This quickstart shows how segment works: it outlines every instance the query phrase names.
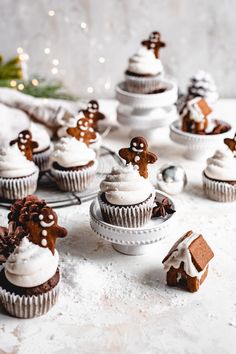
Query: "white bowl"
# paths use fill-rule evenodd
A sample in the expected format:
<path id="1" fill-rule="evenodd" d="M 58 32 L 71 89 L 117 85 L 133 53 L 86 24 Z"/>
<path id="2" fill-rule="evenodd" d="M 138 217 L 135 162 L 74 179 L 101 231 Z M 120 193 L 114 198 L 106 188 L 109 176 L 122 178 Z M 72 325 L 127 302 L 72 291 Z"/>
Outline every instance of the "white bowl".
<path id="1" fill-rule="evenodd" d="M 178 144 L 183 145 L 185 148 L 184 156 L 188 159 L 193 160 L 204 160 L 212 154 L 214 153 L 216 149 L 222 147 L 224 144 L 224 138 L 232 135 L 232 129 L 230 125 L 230 129 L 226 132 L 221 134 L 209 135 L 200 135 L 181 131 L 180 124 L 181 124 L 180 120 L 175 120 L 170 126 L 170 136 L 171 140 Z M 223 123 L 228 124 L 227 122 L 221 121 Z"/>
<path id="2" fill-rule="evenodd" d="M 153 245 L 158 242 L 167 237 L 171 232 L 176 213 L 170 215 L 166 218 L 157 218 L 151 219 L 143 228 L 128 228 L 116 226 L 107 223 L 103 220 L 98 202 L 97 200 L 94 200 L 90 207 L 90 224 L 93 231 L 101 238 L 111 242 L 114 249 L 121 253 L 128 255 L 140 255 L 148 252 Z M 158 190 L 156 191 L 161 198 L 168 197 L 174 209 L 175 207 L 173 200 L 166 194 Z"/>
<path id="3" fill-rule="evenodd" d="M 170 106 L 176 103 L 177 99 L 177 86 L 175 82 L 171 80 L 167 79 L 160 80 L 160 85 L 166 88 L 165 92 L 160 93 L 148 94 L 143 94 L 133 93 L 126 91 L 125 86 L 125 82 L 122 82 L 116 86 L 116 97 L 119 102 L 125 105 L 128 105 L 139 108 L 150 108 L 163 107 Z"/>

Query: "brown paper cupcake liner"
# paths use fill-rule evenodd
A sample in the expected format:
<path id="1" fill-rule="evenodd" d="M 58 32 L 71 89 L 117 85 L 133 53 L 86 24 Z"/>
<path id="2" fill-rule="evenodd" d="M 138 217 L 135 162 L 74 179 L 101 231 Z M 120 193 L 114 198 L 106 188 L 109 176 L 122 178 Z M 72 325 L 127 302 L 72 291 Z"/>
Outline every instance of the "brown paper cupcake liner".
<path id="1" fill-rule="evenodd" d="M 144 94 L 152 92 L 156 90 L 160 89 L 160 81 L 163 77 L 163 73 L 159 73 L 161 74 L 151 77 L 139 77 L 128 75 L 126 73 L 125 78 L 126 79 L 125 83 L 127 91 L 131 92 L 132 93 L 137 93 Z"/>
<path id="2" fill-rule="evenodd" d="M 32 194 L 36 191 L 39 172 L 38 167 L 35 172 L 28 176 L 16 178 L 10 178 L 0 177 L 0 196 L 5 199 L 12 200 L 13 200 L 26 197 L 27 195 Z"/>
<path id="3" fill-rule="evenodd" d="M 101 197 L 102 193 L 99 193 L 98 198 L 103 218 L 107 222 L 111 224 L 123 227 L 134 228 L 141 227 L 145 224 L 151 219 L 153 207 L 154 203 L 155 193 L 154 193 L 145 201 L 139 204 L 128 206 L 117 206 L 108 204 L 104 201 L 103 201 Z"/>
<path id="4" fill-rule="evenodd" d="M 50 146 L 47 150 L 33 154 L 33 160 L 35 164 L 39 167 L 40 172 L 44 172 L 50 170 L 51 165 L 50 156 L 52 152 L 52 146 Z"/>
<path id="5" fill-rule="evenodd" d="M 46 313 L 54 306 L 57 301 L 59 293 L 60 285 L 60 281 L 55 287 L 46 293 L 40 294 L 41 295 L 25 296 L 16 295 L 13 293 L 11 293 L 0 287 L 0 299 L 3 306 L 8 313 L 12 316 L 19 318 L 24 318 L 26 319 L 40 316 Z"/>
<path id="6" fill-rule="evenodd" d="M 221 202 L 231 202 L 236 201 L 236 184 L 232 185 L 234 184 L 227 183 L 227 181 L 216 181 L 209 178 L 203 174 L 203 186 L 205 195 L 209 198 L 216 201 Z"/>
<path id="7" fill-rule="evenodd" d="M 66 191 L 73 192 L 77 192 L 85 190 L 95 177 L 98 164 L 96 160 L 93 165 L 76 171 L 64 171 L 53 168 L 52 167 L 51 172 L 59 189 Z"/>

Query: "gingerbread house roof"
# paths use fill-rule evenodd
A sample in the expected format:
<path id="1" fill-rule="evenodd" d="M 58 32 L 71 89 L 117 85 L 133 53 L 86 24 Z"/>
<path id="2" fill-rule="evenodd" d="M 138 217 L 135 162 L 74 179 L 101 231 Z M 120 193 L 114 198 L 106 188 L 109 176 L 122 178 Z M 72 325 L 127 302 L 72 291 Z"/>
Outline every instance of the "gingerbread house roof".
<path id="1" fill-rule="evenodd" d="M 207 103 L 205 99 L 201 97 L 194 97 L 196 98 L 191 98 L 189 99 L 180 107 L 179 112 L 180 116 L 184 116 L 190 112 L 196 111 L 197 112 L 203 116 L 206 117 L 211 113 L 212 113 L 212 109 L 210 107 Z"/>
<path id="2" fill-rule="evenodd" d="M 173 246 L 170 250 L 166 257 L 163 259 L 162 263 L 166 263 L 170 258 L 174 252 L 181 252 L 181 245 L 186 246 L 191 256 L 191 261 L 195 267 L 198 272 L 199 272 L 203 271 L 210 261 L 214 256 L 213 252 L 201 234 L 195 233 L 193 231 L 189 231 L 181 237 Z M 187 258 L 186 261 L 188 261 Z"/>

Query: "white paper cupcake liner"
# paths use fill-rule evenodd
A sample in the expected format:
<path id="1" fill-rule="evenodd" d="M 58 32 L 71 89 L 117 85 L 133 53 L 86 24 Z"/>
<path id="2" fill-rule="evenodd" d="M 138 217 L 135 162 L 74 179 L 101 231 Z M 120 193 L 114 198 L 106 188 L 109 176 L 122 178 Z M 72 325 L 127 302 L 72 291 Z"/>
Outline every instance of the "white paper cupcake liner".
<path id="1" fill-rule="evenodd" d="M 57 301 L 59 293 L 60 285 L 60 281 L 54 288 L 47 292 L 39 295 L 27 296 L 16 295 L 7 291 L 0 286 L 0 299 L 3 306 L 8 313 L 12 316 L 19 318 L 31 318 L 40 316 L 46 313 L 50 310 L 52 306 L 54 306 Z"/>
<path id="2" fill-rule="evenodd" d="M 163 77 L 163 73 L 160 73 L 159 75 L 147 77 L 138 77 L 126 74 L 125 77 L 126 83 L 126 87 L 129 92 L 143 94 L 152 92 L 160 88 L 160 81 Z"/>
<path id="3" fill-rule="evenodd" d="M 64 171 L 56 169 L 52 167 L 51 172 L 51 173 L 54 178 L 56 183 L 59 188 L 60 189 L 64 191 L 75 192 L 79 192 L 85 190 L 87 187 L 92 181 L 96 174 L 98 163 L 97 161 L 94 161 L 94 163 L 92 166 L 83 168 L 83 169 L 76 171 Z"/>
<path id="4" fill-rule="evenodd" d="M 38 166 L 40 171 L 43 172 L 50 170 L 50 164 L 51 166 L 50 157 L 52 150 L 52 146 L 50 146 L 47 150 L 33 154 L 33 159 L 34 163 Z"/>
<path id="5" fill-rule="evenodd" d="M 142 203 L 132 206 L 117 206 L 108 204 L 101 199 L 102 193 L 99 193 L 98 198 L 99 203 L 104 220 L 105 221 L 111 224 L 123 227 L 134 228 L 141 227 L 145 224 L 151 219 L 154 202 L 155 194 L 154 192 L 147 200 Z"/>
<path id="6" fill-rule="evenodd" d="M 37 168 L 34 173 L 28 176 L 16 178 L 10 178 L 0 177 L 0 197 L 5 198 L 3 199 L 13 200 L 26 197 L 27 195 L 32 194 L 36 191 L 39 172 L 38 168 Z"/>
<path id="7" fill-rule="evenodd" d="M 233 185 L 224 181 L 215 181 L 209 178 L 204 174 L 203 175 L 203 186 L 205 195 L 209 198 L 216 201 L 221 202 L 231 202 L 236 201 L 236 184 Z"/>

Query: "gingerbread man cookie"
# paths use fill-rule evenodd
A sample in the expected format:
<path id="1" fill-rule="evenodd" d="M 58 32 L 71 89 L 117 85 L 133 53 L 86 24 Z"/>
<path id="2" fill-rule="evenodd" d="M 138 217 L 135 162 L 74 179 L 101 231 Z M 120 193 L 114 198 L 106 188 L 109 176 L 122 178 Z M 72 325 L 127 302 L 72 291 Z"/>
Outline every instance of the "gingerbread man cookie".
<path id="1" fill-rule="evenodd" d="M 233 153 L 236 158 L 236 134 L 235 132 L 234 138 L 230 139 L 231 138 L 226 138 L 225 137 L 224 142 Z"/>
<path id="2" fill-rule="evenodd" d="M 142 45 L 146 47 L 149 50 L 153 50 L 154 53 L 156 58 L 159 58 L 159 54 L 160 48 L 165 47 L 166 45 L 165 43 L 161 41 L 161 37 L 160 32 L 155 31 L 151 33 L 148 40 L 144 40 L 142 43 Z"/>
<path id="3" fill-rule="evenodd" d="M 119 150 L 119 154 L 121 158 L 123 158 L 126 162 L 126 164 L 132 163 L 138 170 L 141 176 L 145 177 L 143 178 L 148 178 L 148 164 L 152 164 L 156 162 L 158 157 L 154 154 L 148 151 L 148 145 L 146 140 L 142 137 L 136 137 L 131 140 L 129 148 L 123 148 Z"/>
<path id="4" fill-rule="evenodd" d="M 90 127 L 91 127 L 96 131 L 98 131 L 98 125 L 99 121 L 105 119 L 105 115 L 103 113 L 99 112 L 99 104 L 96 100 L 92 100 L 88 102 L 87 108 L 88 109 L 79 111 L 79 113 L 82 112 L 84 116 L 88 119 Z"/>
<path id="5" fill-rule="evenodd" d="M 75 127 L 71 127 L 67 129 L 67 133 L 78 140 L 83 142 L 88 145 L 93 141 L 95 140 L 97 135 L 93 128 L 89 125 L 89 121 L 88 119 L 83 117 L 84 118 L 80 118 L 77 122 L 77 126 Z"/>
<path id="6" fill-rule="evenodd" d="M 57 215 L 44 201 L 39 199 L 35 196 L 29 196 L 25 198 L 18 200 L 11 206 L 11 210 L 8 216 L 9 222 L 14 221 L 16 224 L 16 226 L 21 226 L 27 234 L 30 241 L 42 247 L 48 247 L 54 255 L 55 249 L 55 243 L 57 238 L 61 238 L 66 237 L 67 233 L 66 229 L 58 225 L 58 219 Z"/>
<path id="7" fill-rule="evenodd" d="M 23 130 L 18 134 L 18 138 L 14 140 L 10 141 L 10 145 L 16 144 L 17 143 L 20 150 L 26 157 L 29 160 L 33 160 L 33 150 L 38 147 L 38 143 L 37 142 L 32 140 L 32 135 L 30 131 L 28 130 Z"/>

